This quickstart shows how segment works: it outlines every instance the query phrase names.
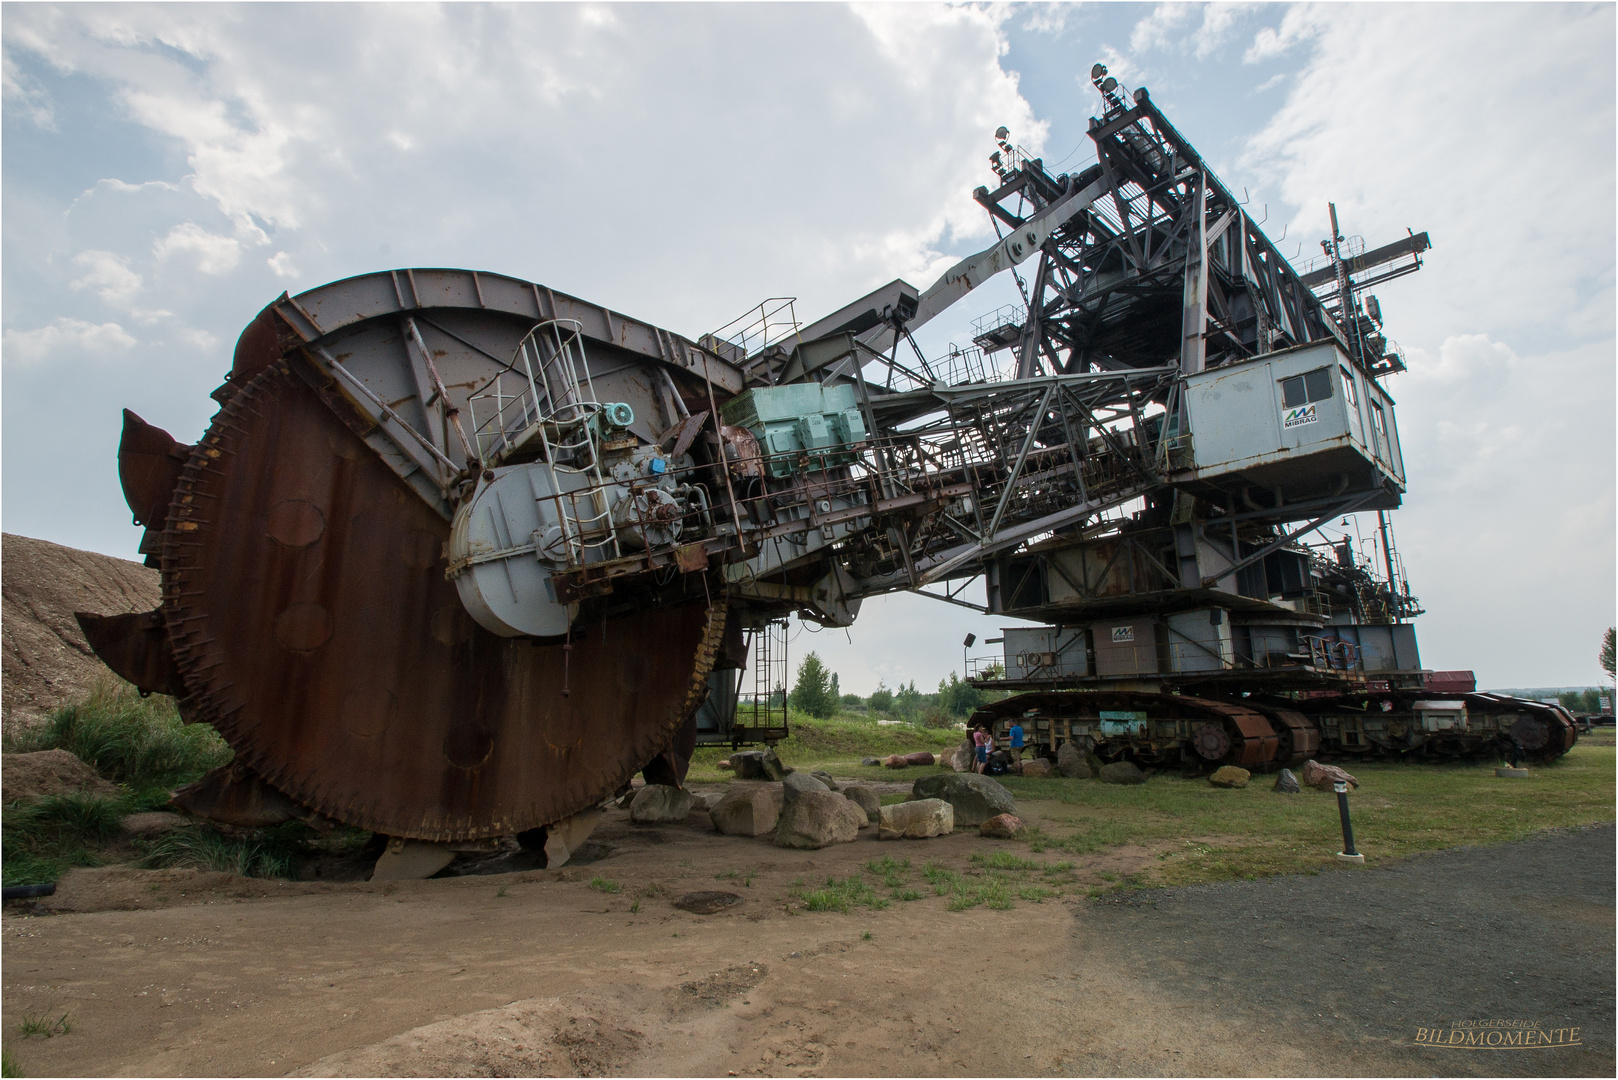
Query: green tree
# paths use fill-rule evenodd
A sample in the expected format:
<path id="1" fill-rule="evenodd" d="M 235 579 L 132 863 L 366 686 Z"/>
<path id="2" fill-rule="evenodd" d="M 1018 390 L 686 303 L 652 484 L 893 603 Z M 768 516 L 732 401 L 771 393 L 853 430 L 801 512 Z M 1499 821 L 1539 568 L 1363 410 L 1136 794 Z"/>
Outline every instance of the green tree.
<path id="1" fill-rule="evenodd" d="M 1618 680 L 1618 650 L 1618 641 L 1615 641 L 1615 628 L 1610 626 L 1605 633 L 1599 655 L 1601 665 L 1610 680 Z"/>
<path id="2" fill-rule="evenodd" d="M 894 694 L 879 681 L 878 689 L 870 696 L 869 707 L 872 711 L 886 713 L 892 711 L 894 704 Z"/>
<path id="3" fill-rule="evenodd" d="M 827 670 L 816 652 L 810 651 L 799 665 L 798 674 L 790 699 L 793 708 L 818 718 L 828 718 L 836 712 L 837 699 L 831 691 L 835 676 Z"/>
<path id="4" fill-rule="evenodd" d="M 902 683 L 894 695 L 894 711 L 906 716 L 912 715 L 920 708 L 923 696 L 917 689 L 913 679 L 907 686 Z"/>
<path id="5" fill-rule="evenodd" d="M 939 697 L 940 707 L 947 715 L 958 718 L 965 718 L 987 701 L 987 697 L 982 690 L 968 682 L 960 680 L 956 674 L 952 672 L 947 683 L 941 680 L 939 686 Z"/>

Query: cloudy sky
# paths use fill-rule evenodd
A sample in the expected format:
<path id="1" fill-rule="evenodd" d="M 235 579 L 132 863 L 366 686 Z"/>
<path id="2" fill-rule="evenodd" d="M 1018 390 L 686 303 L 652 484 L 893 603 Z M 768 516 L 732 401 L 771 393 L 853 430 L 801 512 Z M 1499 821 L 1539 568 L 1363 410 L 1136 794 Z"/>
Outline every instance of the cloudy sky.
<path id="1" fill-rule="evenodd" d="M 1347 231 L 1374 245 L 1425 228 L 1435 244 L 1422 273 L 1378 289 L 1391 335 L 1406 349 L 1412 371 L 1392 378 L 1411 488 L 1394 524 L 1412 587 L 1429 611 L 1418 623 L 1425 666 L 1476 669 L 1484 686 L 1593 683 L 1600 632 L 1614 621 L 1614 8 L 1610 5 L 746 5 L 3 5 L 4 72 L 0 515 L 5 530 L 130 558 L 138 540 L 115 480 L 119 409 L 127 406 L 188 442 L 202 434 L 238 331 L 277 294 L 393 266 L 467 266 L 533 279 L 696 337 L 768 296 L 793 296 L 808 320 L 897 275 L 924 287 L 948 264 L 993 238 L 969 192 L 992 178 L 985 163 L 996 125 L 1064 172 L 1088 159 L 1089 65 L 1100 58 L 1129 86 L 1144 85 L 1291 255 L 1315 253 L 1333 199 Z M 852 631 L 796 632 L 795 654 L 817 648 L 851 691 L 914 680 L 925 689 L 960 666 L 964 634 L 993 635 L 1002 622 L 915 597 L 871 602 Z M 1015 294 L 994 282 L 927 329 L 928 352 L 968 338 L 969 318 Z"/>

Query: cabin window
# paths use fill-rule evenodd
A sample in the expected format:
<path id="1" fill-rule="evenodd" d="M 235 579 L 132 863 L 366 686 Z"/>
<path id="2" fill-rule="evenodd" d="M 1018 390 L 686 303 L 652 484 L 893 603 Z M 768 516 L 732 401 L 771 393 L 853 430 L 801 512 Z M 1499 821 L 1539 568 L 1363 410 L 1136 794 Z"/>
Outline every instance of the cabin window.
<path id="1" fill-rule="evenodd" d="M 1314 402 L 1327 400 L 1333 396 L 1333 383 L 1330 367 L 1324 367 L 1281 380 L 1283 408 L 1295 408 Z"/>
<path id="2" fill-rule="evenodd" d="M 1342 379 L 1348 414 L 1350 430 L 1356 439 L 1364 441 L 1363 426 L 1357 400 L 1357 392 L 1353 372 L 1346 366 L 1340 366 L 1339 370 Z"/>

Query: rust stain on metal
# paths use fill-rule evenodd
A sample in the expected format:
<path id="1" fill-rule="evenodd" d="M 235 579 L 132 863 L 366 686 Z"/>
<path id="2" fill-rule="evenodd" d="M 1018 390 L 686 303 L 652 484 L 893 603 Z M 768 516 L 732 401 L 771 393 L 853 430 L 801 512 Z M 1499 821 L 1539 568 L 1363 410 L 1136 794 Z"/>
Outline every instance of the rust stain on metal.
<path id="1" fill-rule="evenodd" d="M 177 487 L 163 559 L 164 617 L 185 690 L 182 715 L 217 726 L 245 766 L 297 802 L 336 820 L 395 836 L 426 840 L 464 840 L 511 833 L 564 818 L 605 798 L 666 747 L 702 700 L 726 617 L 702 602 L 646 607 L 614 619 L 609 630 L 574 642 L 571 650 L 494 636 L 465 618 L 438 556 L 449 526 L 405 486 L 286 365 L 278 363 L 236 390 L 187 464 Z M 564 665 L 589 694 L 563 695 Z"/>

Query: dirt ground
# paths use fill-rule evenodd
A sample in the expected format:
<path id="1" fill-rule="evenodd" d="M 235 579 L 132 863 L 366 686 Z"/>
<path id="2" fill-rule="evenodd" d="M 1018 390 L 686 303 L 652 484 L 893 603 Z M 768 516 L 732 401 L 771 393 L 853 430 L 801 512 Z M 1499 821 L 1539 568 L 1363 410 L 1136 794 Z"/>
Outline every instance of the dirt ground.
<path id="1" fill-rule="evenodd" d="M 1613 830 L 1607 827 L 1496 848 L 1429 856 L 1389 868 L 1145 894 L 1125 905 L 1085 899 L 1086 885 L 1147 866 L 1157 853 L 1130 847 L 1072 859 L 1077 880 L 1061 898 L 952 912 L 918 880 L 924 899 L 846 913 L 792 911 L 787 891 L 849 874 L 881 856 L 967 868 L 973 852 L 1028 849 L 963 834 L 928 841 L 878 842 L 870 828 L 854 843 L 806 853 L 713 833 L 700 810 L 679 826 L 635 827 L 616 811 L 597 830 L 592 863 L 549 870 L 393 884 L 259 881 L 182 871 L 73 871 L 40 916 L 9 909 L 3 919 L 5 1039 L 26 1075 L 1158 1075 L 1503 1073 L 1508 1055 L 1410 1048 L 1414 1024 L 1505 1015 L 1547 1021 L 1567 1015 L 1602 1034 L 1582 1047 L 1518 1053 L 1510 1068 L 1528 1074 L 1612 1074 Z M 1412 954 L 1377 942 L 1382 928 L 1421 915 L 1440 928 L 1413 981 L 1403 971 Z M 744 901 L 714 916 L 692 915 L 671 906 L 683 892 L 731 890 Z M 19 1040 L 21 1019 L 69 1014 L 70 1034 Z M 1508 962 L 1516 940 L 1531 954 L 1558 949 L 1555 965 Z M 1382 1004 L 1386 985 L 1410 986 L 1410 1010 Z M 1340 1019 L 1376 998 L 1376 1027 Z M 1445 968 L 1445 944 L 1469 950 L 1470 966 Z M 1071 813 L 1070 806 L 1027 804 L 1025 817 Z M 1344 962 L 1354 932 L 1375 946 Z"/>

